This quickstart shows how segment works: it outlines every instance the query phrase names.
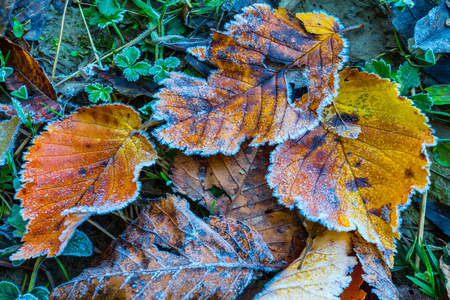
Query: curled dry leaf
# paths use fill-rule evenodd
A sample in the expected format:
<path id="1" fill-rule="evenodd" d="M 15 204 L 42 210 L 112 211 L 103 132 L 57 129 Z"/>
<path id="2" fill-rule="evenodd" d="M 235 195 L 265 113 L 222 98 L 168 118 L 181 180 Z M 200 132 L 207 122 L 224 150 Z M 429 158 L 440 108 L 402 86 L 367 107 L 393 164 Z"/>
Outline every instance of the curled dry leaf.
<path id="1" fill-rule="evenodd" d="M 324 111 L 324 123 L 295 140 L 291 140 L 277 147 L 272 154 L 268 180 L 282 203 L 289 207 L 297 206 L 308 219 L 321 222 L 329 228 L 348 231 L 357 229 L 365 240 L 377 244 L 389 266 L 393 265 L 394 238 L 398 237 L 399 209 L 408 202 L 409 196 L 414 189 L 421 191 L 427 189 L 429 172 L 426 168 L 429 164 L 424 147 L 435 143 L 432 131 L 426 123 L 427 119 L 418 109 L 411 106 L 412 101 L 399 96 L 395 84 L 374 75 L 347 69 L 340 73 L 340 87 L 338 96 L 334 99 L 334 107 L 339 112 L 331 116 L 327 107 Z M 357 126 L 359 132 L 356 139 L 349 137 L 349 133 L 342 129 L 338 135 L 331 125 L 338 126 L 343 124 Z"/>
<path id="2" fill-rule="evenodd" d="M 167 120 L 167 124 L 155 131 L 156 136 L 171 147 L 182 149 L 188 154 L 194 153 L 208 155 L 220 152 L 228 155 L 237 153 L 240 144 L 247 138 L 253 138 L 251 146 L 260 145 L 267 142 L 273 144 L 297 137 L 318 124 L 318 115 L 323 107 L 329 104 L 337 88 L 337 72 L 343 61 L 346 44 L 339 34 L 340 26 L 336 19 L 321 13 L 304 13 L 296 16 L 284 9 L 273 10 L 267 5 L 256 4 L 248 8 L 226 27 L 226 32 L 213 31 L 209 47 L 199 47 L 191 49 L 191 53 L 202 59 L 207 59 L 216 64 L 219 70 L 211 75 L 207 81 L 178 73 L 172 73 L 163 83 L 166 87 L 157 94 L 160 99 L 155 105 L 155 113 L 154 118 Z M 301 87 L 307 85 L 310 97 L 299 99 Z M 291 105 L 296 99 L 300 102 L 296 109 Z"/>
<path id="3" fill-rule="evenodd" d="M 53 86 L 42 69 L 29 53 L 21 47 L 13 43 L 4 37 L 0 37 L 0 50 L 5 57 L 9 51 L 9 56 L 5 67 L 13 68 L 13 73 L 6 80 L 7 87 L 11 90 L 17 90 L 22 86 L 26 86 L 29 95 L 28 99 L 21 102 L 23 110 L 29 112 L 32 121 L 39 122 L 54 119 L 57 115 L 46 108 L 43 104 L 57 112 L 61 112 L 61 107 L 57 102 L 57 97 L 56 92 Z M 11 116 L 18 116 L 12 105 L 0 105 L 0 110 Z"/>
<path id="4" fill-rule="evenodd" d="M 187 202 L 169 194 L 166 199 L 160 199 L 151 203 L 129 227 L 104 253 L 101 260 L 95 268 L 87 269 L 79 276 L 58 288 L 50 295 L 50 299 L 206 299 L 233 299 L 272 259 L 271 253 L 258 233 L 243 223 L 224 217 L 212 217 L 202 221 L 190 211 Z"/>
<path id="5" fill-rule="evenodd" d="M 4 164 L 6 161 L 6 155 L 9 150 L 12 146 L 21 123 L 19 118 L 18 117 L 14 117 L 9 120 L 6 120 L 0 123 L 0 166 Z"/>
<path id="6" fill-rule="evenodd" d="M 348 255 L 352 252 L 351 233 L 345 232 L 338 232 L 325 230 L 319 233 L 314 239 L 311 247 L 307 253 L 302 255 L 287 268 L 277 275 L 272 280 L 255 299 L 259 300 L 266 299 L 339 299 L 339 296 L 350 283 L 352 278 L 349 274 L 357 262 L 356 258 Z M 301 269 L 298 268 L 301 262 Z"/>
<path id="7" fill-rule="evenodd" d="M 390 269 L 384 261 L 383 256 L 374 244 L 367 242 L 356 234 L 352 235 L 353 248 L 363 271 L 362 277 L 369 285 L 373 287 L 372 291 L 377 295 L 379 300 L 394 300 L 399 299 L 399 294 L 396 287 L 392 281 Z"/>
<path id="8" fill-rule="evenodd" d="M 26 163 L 22 174 L 23 186 L 15 196 L 22 201 L 22 217 L 29 220 L 23 240 L 25 243 L 21 249 L 11 257 L 15 260 L 43 255 L 54 256 L 61 253 L 77 226 L 91 215 L 105 213 L 124 207 L 136 198 L 140 185 L 137 180 L 142 167 L 153 164 L 156 158 L 156 152 L 144 133 L 140 131 L 141 122 L 138 113 L 131 107 L 119 104 L 79 108 L 77 112 L 47 126 L 47 131 L 35 138 L 34 143 L 25 156 Z"/>
<path id="9" fill-rule="evenodd" d="M 272 191 L 268 186 L 265 178 L 269 161 L 269 156 L 274 147 L 266 146 L 257 148 L 248 147 L 248 143 L 233 156 L 226 156 L 222 154 L 208 157 L 187 156 L 179 152 L 175 159 L 172 178 L 176 191 L 185 194 L 195 200 L 200 200 L 210 211 L 214 202 L 213 215 L 222 215 L 239 220 L 257 230 L 266 242 L 273 255 L 276 262 L 283 261 L 290 262 L 297 258 L 304 246 L 304 241 L 307 235 L 297 211 L 289 209 L 277 203 L 277 199 L 272 196 Z M 220 188 L 224 193 L 219 197 L 215 198 L 211 192 L 211 188 Z"/>

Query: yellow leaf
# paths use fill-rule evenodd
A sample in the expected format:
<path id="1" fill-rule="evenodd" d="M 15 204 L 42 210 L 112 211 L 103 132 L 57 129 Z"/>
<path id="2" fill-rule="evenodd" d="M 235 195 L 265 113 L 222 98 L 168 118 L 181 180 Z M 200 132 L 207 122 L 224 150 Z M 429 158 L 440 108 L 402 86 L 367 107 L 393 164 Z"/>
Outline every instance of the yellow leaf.
<path id="1" fill-rule="evenodd" d="M 19 118 L 17 117 L 12 118 L 12 119 L 4 121 L 0 123 L 0 166 L 4 164 L 6 160 L 6 155 L 8 151 L 11 147 L 14 141 L 20 125 L 21 123 Z"/>

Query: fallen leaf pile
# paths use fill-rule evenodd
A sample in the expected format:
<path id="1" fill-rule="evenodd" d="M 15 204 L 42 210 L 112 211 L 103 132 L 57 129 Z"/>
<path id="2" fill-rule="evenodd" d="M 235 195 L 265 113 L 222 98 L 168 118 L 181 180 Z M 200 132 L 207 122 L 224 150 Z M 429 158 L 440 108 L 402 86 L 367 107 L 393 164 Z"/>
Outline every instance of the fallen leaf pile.
<path id="1" fill-rule="evenodd" d="M 152 133 L 160 142 L 178 150 L 172 169 L 173 190 L 206 207 L 212 216 L 202 219 L 192 213 L 187 201 L 173 195 L 150 202 L 134 222 L 103 254 L 99 261 L 80 275 L 53 291 L 49 299 L 233 299 L 242 292 L 249 282 L 266 271 L 284 269 L 257 295 L 255 299 L 364 299 L 368 293 L 376 294 L 379 299 L 399 299 L 391 278 L 395 241 L 399 237 L 400 211 L 406 207 L 413 192 L 428 189 L 429 163 L 425 147 L 436 143 L 424 115 L 406 98 L 399 96 L 397 85 L 386 79 L 354 69 L 342 69 L 348 44 L 342 36 L 345 30 L 336 18 L 317 12 L 294 15 L 285 9 L 273 9 L 266 5 L 256 4 L 245 9 L 221 31 L 213 31 L 209 45 L 188 49 L 191 54 L 218 67 L 206 80 L 172 71 L 156 95 L 151 122 L 165 120 Z M 46 255 L 50 257 L 61 254 L 78 225 L 94 214 L 103 214 L 123 208 L 136 199 L 140 189 L 139 175 L 142 168 L 156 163 L 157 153 L 138 114 L 132 107 L 120 103 L 81 108 L 46 127 L 34 140 L 26 155 L 21 178 L 23 185 L 15 196 L 22 201 L 22 217 L 28 221 L 21 249 L 10 257 L 16 260 Z M 32 96 L 21 104 L 34 123 L 53 119 L 61 109 L 55 91 L 42 70 L 25 50 L 3 38 L 0 42 L 1 53 L 12 52 L 6 66 L 14 70 L 5 83 L 11 90 L 25 85 Z M 17 117 L 0 123 L 0 162 L 4 163 L 20 123 Z M 131 87 L 111 73 L 102 70 L 101 79 L 134 97 L 151 93 L 137 82 Z M 12 105 L 1 105 L 0 109 L 12 116 L 17 115 Z"/>

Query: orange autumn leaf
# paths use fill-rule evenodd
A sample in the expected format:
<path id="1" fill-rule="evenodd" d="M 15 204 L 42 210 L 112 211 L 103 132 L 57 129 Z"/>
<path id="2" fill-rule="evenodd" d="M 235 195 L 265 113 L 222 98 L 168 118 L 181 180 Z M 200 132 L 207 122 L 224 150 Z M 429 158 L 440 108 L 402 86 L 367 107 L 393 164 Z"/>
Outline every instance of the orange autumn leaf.
<path id="1" fill-rule="evenodd" d="M 339 299 L 339 296 L 350 283 L 352 279 L 349 274 L 357 263 L 356 257 L 349 255 L 352 251 L 351 233 L 325 230 L 317 234 L 313 240 L 312 245 L 309 251 L 305 248 L 306 254 L 304 253 L 284 270 L 273 278 L 271 282 L 267 284 L 262 292 L 255 297 L 255 300 L 271 299 L 275 300 L 280 299 Z"/>
<path id="2" fill-rule="evenodd" d="M 346 50 L 346 43 L 339 34 L 340 26 L 338 20 L 321 13 L 304 13 L 296 16 L 284 9 L 273 10 L 267 5 L 256 4 L 248 8 L 229 23 L 224 32 L 213 31 L 209 47 L 190 48 L 190 52 L 202 59 L 207 59 L 218 66 L 218 71 L 205 80 L 178 73 L 171 73 L 169 78 L 163 82 L 166 87 L 157 94 L 160 100 L 154 106 L 154 118 L 167 121 L 166 125 L 157 129 L 154 134 L 163 142 L 174 148 L 182 149 L 187 154 L 199 154 L 208 155 L 220 152 L 229 155 L 237 152 L 241 143 L 248 138 L 253 138 L 251 145 L 256 146 L 267 142 L 273 144 L 297 137 L 318 125 L 318 115 L 323 108 L 330 103 L 337 88 L 337 72 L 344 60 L 343 55 Z M 309 97 L 298 99 L 300 87 L 308 86 Z M 295 109 L 291 103 L 299 99 L 299 103 Z"/>
<path id="3" fill-rule="evenodd" d="M 362 276 L 364 273 L 360 262 L 358 262 L 356 266 L 353 269 L 351 273 L 352 280 L 350 284 L 347 288 L 345 288 L 343 292 L 340 296 L 340 299 L 345 300 L 364 300 L 367 294 L 366 292 L 360 289 L 364 281 Z"/>
<path id="4" fill-rule="evenodd" d="M 307 235 L 297 211 L 289 209 L 277 203 L 277 199 L 272 195 L 273 191 L 268 186 L 265 178 L 269 161 L 269 156 L 274 147 L 266 146 L 257 148 L 251 147 L 246 143 L 234 156 L 226 156 L 222 154 L 207 157 L 189 156 L 179 153 L 175 158 L 172 178 L 176 191 L 185 194 L 193 200 L 198 200 L 209 209 L 213 208 L 213 214 L 218 216 L 223 215 L 241 221 L 258 231 L 272 252 L 275 262 L 285 261 L 290 262 L 297 258 L 303 248 Z M 211 191 L 214 187 L 223 191 L 222 195 L 215 197 Z"/>
<path id="5" fill-rule="evenodd" d="M 27 162 L 22 173 L 23 186 L 15 196 L 22 201 L 22 215 L 25 220 L 29 219 L 23 239 L 25 243 L 19 251 L 12 256 L 14 260 L 25 259 L 42 255 L 55 256 L 61 253 L 77 226 L 93 214 L 102 214 L 124 207 L 136 198 L 141 184 L 137 181 L 141 167 L 153 164 L 156 158 L 156 152 L 144 133 L 140 131 L 141 122 L 138 113 L 131 107 L 119 104 L 85 107 L 59 121 L 51 123 L 41 135 L 35 138 L 34 144 L 24 158 Z"/>
<path id="6" fill-rule="evenodd" d="M 21 105 L 24 112 L 28 112 L 33 122 L 39 122 L 54 119 L 57 115 L 45 107 L 45 105 L 57 112 L 61 112 L 61 107 L 57 100 L 56 92 L 43 70 L 39 65 L 27 51 L 18 45 L 13 43 L 4 37 L 0 37 L 0 50 L 4 56 L 9 55 L 5 66 L 13 69 L 13 74 L 6 78 L 5 83 L 10 90 L 17 90 L 22 86 L 26 86 L 29 95 L 28 99 L 22 101 Z M 0 104 L 0 110 L 11 116 L 18 116 L 13 105 Z"/>
<path id="7" fill-rule="evenodd" d="M 341 72 L 339 93 L 334 100 L 334 105 L 324 109 L 323 116 L 324 122 L 313 130 L 308 132 L 301 137 L 278 146 L 271 156 L 272 163 L 268 177 L 268 181 L 283 204 L 289 207 L 297 206 L 308 219 L 321 222 L 329 228 L 348 231 L 357 229 L 364 239 L 377 245 L 389 266 L 393 265 L 393 254 L 395 250 L 394 239 L 398 237 L 399 211 L 408 201 L 410 193 L 414 190 L 424 191 L 427 187 L 429 171 L 426 169 L 429 164 L 425 150 L 425 146 L 434 144 L 431 128 L 426 123 L 427 119 L 419 110 L 411 106 L 412 101 L 398 96 L 397 85 L 375 75 L 347 69 Z"/>
<path id="8" fill-rule="evenodd" d="M 212 217 L 201 220 L 190 211 L 187 201 L 169 194 L 166 199 L 161 199 L 151 202 L 125 232 L 106 249 L 95 267 L 83 271 L 79 276 L 60 286 L 48 298 L 52 300 L 63 299 L 135 299 L 143 300 L 152 299 L 234 299 L 253 278 L 261 274 L 261 269 L 266 269 L 272 258 L 271 253 L 258 233 L 243 223 L 224 217 Z"/>

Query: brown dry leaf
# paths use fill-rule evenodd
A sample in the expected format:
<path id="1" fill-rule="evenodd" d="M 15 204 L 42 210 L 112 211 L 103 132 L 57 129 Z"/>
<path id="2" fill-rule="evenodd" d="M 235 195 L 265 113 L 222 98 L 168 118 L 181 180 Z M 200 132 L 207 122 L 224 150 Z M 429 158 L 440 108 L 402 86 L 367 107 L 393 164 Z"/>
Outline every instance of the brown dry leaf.
<path id="1" fill-rule="evenodd" d="M 86 269 L 80 276 L 54 290 L 48 299 L 220 299 L 233 299 L 272 259 L 271 253 L 258 233 L 243 223 L 224 217 L 211 217 L 202 221 L 190 211 L 187 202 L 169 194 L 166 199 L 160 199 L 152 202 L 118 239 L 104 252 L 101 260 L 95 268 Z"/>
<path id="2" fill-rule="evenodd" d="M 214 207 L 213 211 L 214 215 L 223 215 L 243 222 L 259 232 L 267 244 L 273 255 L 276 262 L 282 261 L 291 262 L 298 257 L 303 248 L 303 244 L 307 234 L 301 223 L 301 219 L 295 210 L 291 210 L 277 203 L 277 199 L 272 196 L 273 191 L 268 187 L 265 177 L 269 163 L 269 156 L 274 147 L 267 146 L 258 148 L 249 147 L 247 143 L 238 153 L 232 156 L 226 156 L 222 154 L 208 157 L 187 156 L 179 152 L 175 159 L 172 179 L 175 186 L 175 191 L 185 194 L 194 200 L 199 200 L 210 210 L 213 203 Z M 223 194 L 216 199 L 210 190 L 215 187 L 222 190 Z"/>
<path id="3" fill-rule="evenodd" d="M 9 150 L 13 144 L 17 133 L 21 123 L 19 117 L 15 117 L 9 120 L 6 120 L 0 123 L 0 167 L 6 162 L 6 155 Z"/>
<path id="4" fill-rule="evenodd" d="M 297 206 L 306 218 L 313 221 L 319 221 L 329 228 L 348 231 L 357 229 L 365 240 L 377 244 L 389 266 L 393 265 L 394 239 L 398 237 L 399 209 L 408 202 L 409 196 L 413 190 L 423 191 L 427 188 L 429 171 L 426 169 L 429 164 L 425 150 L 425 146 L 434 144 L 435 140 L 426 118 L 419 110 L 411 106 L 412 102 L 406 98 L 397 96 L 398 92 L 395 84 L 374 75 L 347 69 L 340 73 L 340 89 L 333 106 L 324 109 L 324 123 L 295 140 L 291 140 L 277 147 L 271 157 L 272 164 L 267 178 L 282 203 L 289 207 Z"/>
<path id="5" fill-rule="evenodd" d="M 17 90 L 22 86 L 26 86 L 29 95 L 28 99 L 21 102 L 23 110 L 29 112 L 32 121 L 39 122 L 54 119 L 57 115 L 46 108 L 43 103 L 58 113 L 61 111 L 61 107 L 57 102 L 56 92 L 43 70 L 27 51 L 10 41 L 4 37 L 0 37 L 0 50 L 5 57 L 9 51 L 10 55 L 5 66 L 13 69 L 13 73 L 6 80 L 7 87 L 11 90 Z M 18 116 L 12 105 L 0 105 L 0 110 L 11 116 Z"/>
<path id="6" fill-rule="evenodd" d="M 136 198 L 140 187 L 138 179 L 141 168 L 153 164 L 156 158 L 156 152 L 144 133 L 140 131 L 141 122 L 138 113 L 131 107 L 119 104 L 79 108 L 77 112 L 47 126 L 47 131 L 35 138 L 34 144 L 24 158 L 27 162 L 22 173 L 23 186 L 15 197 L 22 200 L 22 215 L 25 220 L 29 219 L 23 239 L 25 243 L 20 250 L 12 256 L 12 260 L 25 259 L 42 255 L 55 256 L 61 253 L 77 226 L 93 214 L 102 214 L 124 207 Z"/>
<path id="7" fill-rule="evenodd" d="M 303 254 L 287 268 L 273 278 L 271 282 L 265 286 L 265 288 L 255 299 L 259 300 L 266 299 L 339 299 L 339 296 L 350 283 L 352 278 L 349 274 L 357 262 L 356 258 L 348 255 L 352 252 L 351 233 L 343 232 L 338 232 L 325 230 L 317 234 L 313 241 L 312 246 L 306 255 Z M 300 271 L 298 268 L 301 261 L 302 263 Z"/>
<path id="8" fill-rule="evenodd" d="M 318 124 L 318 116 L 323 107 L 329 104 L 337 88 L 337 72 L 343 61 L 346 44 L 339 34 L 340 26 L 338 20 L 321 13 L 304 13 L 296 16 L 284 9 L 273 10 L 267 5 L 257 4 L 247 8 L 226 26 L 226 32 L 213 31 L 209 47 L 199 47 L 191 49 L 191 53 L 202 59 L 207 59 L 216 64 L 219 70 L 211 75 L 207 81 L 180 73 L 171 73 L 170 78 L 163 82 L 166 87 L 157 94 L 160 99 L 156 104 L 154 118 L 167 121 L 166 125 L 157 129 L 154 134 L 163 142 L 174 148 L 184 149 L 186 154 L 201 154 L 208 155 L 220 152 L 228 155 L 237 153 L 240 144 L 247 138 L 253 138 L 251 146 L 267 143 L 273 144 L 297 137 Z M 307 85 L 309 90 L 309 97 L 298 99 L 301 87 Z M 290 104 L 299 99 L 297 109 Z"/>
<path id="9" fill-rule="evenodd" d="M 447 296 L 450 297 L 450 266 L 444 262 L 443 257 L 441 257 L 439 261 L 439 265 L 445 277 L 445 285 L 447 293 Z"/>
<path id="10" fill-rule="evenodd" d="M 369 285 L 373 287 L 372 292 L 376 294 L 380 300 L 392 300 L 399 299 L 399 294 L 396 287 L 392 281 L 390 269 L 384 261 L 383 256 L 374 244 L 369 243 L 357 235 L 355 233 L 352 237 L 353 244 L 353 248 L 364 272 L 363 271 L 362 277 Z"/>

